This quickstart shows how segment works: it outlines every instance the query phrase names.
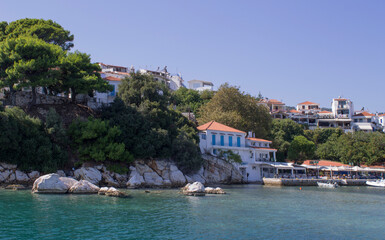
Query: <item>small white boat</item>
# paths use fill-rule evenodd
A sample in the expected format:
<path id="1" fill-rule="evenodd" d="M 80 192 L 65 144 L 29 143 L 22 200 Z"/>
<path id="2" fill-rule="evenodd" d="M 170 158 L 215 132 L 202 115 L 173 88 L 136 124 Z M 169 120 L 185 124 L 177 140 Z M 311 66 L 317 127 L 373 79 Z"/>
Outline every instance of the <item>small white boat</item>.
<path id="1" fill-rule="evenodd" d="M 366 181 L 366 184 L 370 186 L 379 187 L 385 187 L 385 180 L 383 179 L 379 180 L 373 181 Z"/>
<path id="2" fill-rule="evenodd" d="M 317 184 L 319 187 L 326 188 L 336 188 L 340 186 L 335 182 L 326 183 L 322 182 L 317 182 Z"/>

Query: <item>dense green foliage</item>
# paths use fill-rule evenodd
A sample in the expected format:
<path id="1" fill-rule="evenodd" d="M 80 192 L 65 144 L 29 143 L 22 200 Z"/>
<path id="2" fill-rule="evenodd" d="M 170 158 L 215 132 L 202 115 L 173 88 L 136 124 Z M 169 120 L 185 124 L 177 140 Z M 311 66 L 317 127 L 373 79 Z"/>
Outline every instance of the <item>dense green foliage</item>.
<path id="1" fill-rule="evenodd" d="M 68 133 L 71 138 L 74 149 L 77 149 L 81 161 L 94 161 L 101 162 L 108 161 L 129 162 L 133 161 L 133 157 L 125 148 L 125 144 L 118 140 L 121 133 L 120 129 L 116 126 L 110 126 L 108 121 L 103 121 L 99 119 L 95 119 L 89 118 L 88 121 L 84 121 L 76 120 L 69 126 Z"/>
<path id="2" fill-rule="evenodd" d="M 207 90 L 200 92 L 196 90 L 184 88 L 182 87 L 172 93 L 172 99 L 173 103 L 176 107 L 177 110 L 181 112 L 192 112 L 196 115 L 195 116 L 199 117 L 199 113 L 198 111 L 201 106 L 206 103 L 210 101 L 214 95 L 214 92 L 212 91 Z"/>
<path id="3" fill-rule="evenodd" d="M 294 122 L 294 121 L 290 119 L 286 119 L 280 120 L 275 118 L 272 122 L 271 132 L 269 137 L 273 140 L 273 147 L 278 149 L 277 154 L 276 156 L 279 161 L 284 161 L 287 157 L 288 152 L 289 150 L 290 144 L 294 139 L 296 136 L 300 136 L 304 134 L 303 126 Z"/>
<path id="4" fill-rule="evenodd" d="M 92 95 L 94 90 L 101 92 L 112 91 L 112 86 L 108 84 L 108 82 L 102 79 L 99 74 L 100 68 L 98 64 L 92 64 L 91 62 L 90 55 L 76 51 L 64 56 L 60 58 L 60 61 L 58 66 L 60 74 L 57 75 L 58 80 L 55 85 L 50 87 L 54 92 L 59 93 L 71 93 L 71 97 L 73 102 L 75 102 L 77 94 L 80 93 Z"/>
<path id="5" fill-rule="evenodd" d="M 62 168 L 68 160 L 67 153 L 57 144 L 51 141 L 50 136 L 52 133 L 46 131 L 41 121 L 30 117 L 22 110 L 15 107 L 0 112 L 0 158 L 3 162 L 15 164 L 22 170 L 28 171 L 33 170 L 38 170 L 44 172 L 55 172 L 58 168 Z"/>
<path id="6" fill-rule="evenodd" d="M 366 164 L 369 165 L 376 163 L 385 163 L 385 134 L 377 132 L 371 133 L 360 132 L 356 132 L 352 133 L 343 134 L 339 136 L 336 134 L 332 134 L 326 142 L 318 146 L 316 153 L 319 158 L 324 159 L 328 159 L 340 161 L 347 164 L 352 163 L 356 165 Z"/>
<path id="7" fill-rule="evenodd" d="M 362 132 L 344 133 L 342 129 L 336 128 L 318 128 L 314 130 L 303 130 L 303 126 L 289 119 L 280 120 L 274 119 L 270 136 L 273 141 L 273 147 L 278 148 L 277 157 L 278 162 L 287 159 L 293 160 L 296 162 L 301 162 L 306 159 L 322 159 L 338 161 L 348 164 L 360 165 L 365 164 L 369 165 L 377 163 L 378 164 L 385 163 L 385 134 L 378 132 L 368 133 Z"/>
<path id="8" fill-rule="evenodd" d="M 73 47 L 74 36 L 70 34 L 70 32 L 57 23 L 51 20 L 37 19 L 33 19 L 25 18 L 10 23 L 4 22 L 0 22 L 0 41 L 13 38 L 13 39 L 17 38 L 21 36 L 26 36 L 35 37 L 40 39 L 48 43 L 53 44 L 60 46 L 64 50 L 68 50 Z"/>
<path id="9" fill-rule="evenodd" d="M 22 87 L 32 87 L 33 91 L 33 104 L 36 99 L 35 92 L 35 88 L 39 86 L 51 86 L 57 81 L 55 77 L 54 69 L 58 64 L 59 57 L 65 54 L 60 47 L 52 44 L 49 44 L 39 39 L 30 37 L 20 37 L 15 39 L 12 38 L 0 43 L 0 71 L 4 72 L 1 75 L 5 78 L 0 78 L 0 86 L 8 86 L 12 89 L 16 86 L 19 90 Z"/>
<path id="10" fill-rule="evenodd" d="M 233 163 L 242 163 L 242 159 L 239 154 L 235 153 L 231 150 L 219 150 L 219 152 L 218 157 L 228 162 Z"/>
<path id="11" fill-rule="evenodd" d="M 0 87 L 9 87 L 12 94 L 23 87 L 31 87 L 33 96 L 31 104 L 35 104 L 36 96 L 35 87 L 42 87 L 48 93 L 54 94 L 71 92 L 73 101 L 78 93 L 92 94 L 95 90 L 101 92 L 106 92 L 113 89 L 105 80 L 101 78 L 99 73 L 100 69 L 97 64 L 91 64 L 89 55 L 79 52 L 69 53 L 65 51 L 72 47 L 73 35 L 70 35 L 69 31 L 65 30 L 58 24 L 50 20 L 34 19 L 23 19 L 8 23 L 4 22 L 0 23 Z"/>
<path id="12" fill-rule="evenodd" d="M 209 102 L 200 108 L 200 117 L 197 121 L 201 124 L 214 120 L 218 122 L 235 128 L 246 132 L 249 131 L 253 131 L 256 135 L 258 137 L 264 138 L 269 134 L 271 125 L 271 117 L 266 107 L 259 105 L 257 99 L 250 95 L 240 91 L 238 87 L 231 86 L 227 84 L 223 84 Z"/>
<path id="13" fill-rule="evenodd" d="M 181 169 L 185 172 L 189 172 L 194 171 L 200 168 L 202 162 L 198 147 L 199 140 L 195 126 L 178 112 L 169 108 L 171 97 L 168 87 L 159 82 L 154 81 L 150 75 L 136 73 L 127 78 L 123 79 L 119 86 L 118 97 L 111 105 L 102 109 L 101 112 L 102 119 L 110 121 L 111 126 L 118 126 L 122 132 L 119 139 L 125 144 L 127 150 L 137 158 L 145 159 L 152 158 L 172 158 Z M 184 147 L 183 151 L 177 152 Z"/>
<path id="14" fill-rule="evenodd" d="M 302 163 L 304 160 L 313 158 L 315 150 L 315 144 L 311 141 L 307 140 L 304 136 L 295 136 L 293 140 L 290 144 L 290 146 L 288 150 L 288 158 L 292 160 L 296 163 Z"/>

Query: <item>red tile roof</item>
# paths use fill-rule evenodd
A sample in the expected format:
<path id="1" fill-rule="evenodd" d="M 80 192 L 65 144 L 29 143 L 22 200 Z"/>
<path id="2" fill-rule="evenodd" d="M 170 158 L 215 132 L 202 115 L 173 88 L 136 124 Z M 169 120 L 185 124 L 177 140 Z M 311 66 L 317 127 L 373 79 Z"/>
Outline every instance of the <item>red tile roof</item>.
<path id="1" fill-rule="evenodd" d="M 325 114 L 331 114 L 333 112 L 327 111 L 321 111 L 318 113 Z"/>
<path id="2" fill-rule="evenodd" d="M 308 101 L 304 101 L 306 102 L 299 103 L 298 105 L 319 105 L 319 104 Z"/>
<path id="3" fill-rule="evenodd" d="M 121 81 L 121 79 L 119 78 L 114 77 L 110 76 L 106 77 L 103 79 L 110 81 Z"/>
<path id="4" fill-rule="evenodd" d="M 364 112 L 358 113 L 353 116 L 367 116 L 365 117 L 371 116 L 375 116 L 375 115 L 365 111 Z"/>
<path id="5" fill-rule="evenodd" d="M 314 165 L 316 164 L 312 164 L 309 162 L 315 161 L 319 161 L 317 165 L 318 166 L 330 166 L 334 167 L 345 166 L 349 166 L 349 165 L 341 163 L 342 162 L 338 162 L 326 160 L 305 160 L 303 164 L 308 165 Z"/>
<path id="6" fill-rule="evenodd" d="M 267 103 L 278 105 L 285 105 L 285 104 L 275 99 L 271 99 L 267 101 L 269 102 Z"/>
<path id="7" fill-rule="evenodd" d="M 385 112 L 384 114 L 378 115 L 381 116 L 385 116 Z"/>
<path id="8" fill-rule="evenodd" d="M 234 128 L 229 127 L 225 125 L 214 121 L 211 121 L 207 123 L 197 127 L 197 128 L 199 131 L 210 130 L 219 131 L 230 132 L 245 133 L 245 132 L 238 130 Z"/>
<path id="9" fill-rule="evenodd" d="M 249 140 L 254 141 L 267 142 L 271 143 L 273 142 L 268 140 L 256 138 L 246 138 Z"/>
<path id="10" fill-rule="evenodd" d="M 253 148 L 263 150 L 270 150 L 277 151 L 277 149 L 269 148 L 255 147 L 251 147 Z"/>
<path id="11" fill-rule="evenodd" d="M 293 109 L 288 112 L 292 113 L 301 113 L 301 112 L 294 109 Z"/>

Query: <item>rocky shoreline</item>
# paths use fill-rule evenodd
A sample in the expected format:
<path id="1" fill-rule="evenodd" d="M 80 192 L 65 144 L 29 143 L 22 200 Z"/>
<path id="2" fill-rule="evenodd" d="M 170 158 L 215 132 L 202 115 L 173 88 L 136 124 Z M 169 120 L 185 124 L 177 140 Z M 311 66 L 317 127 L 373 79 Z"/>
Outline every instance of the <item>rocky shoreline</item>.
<path id="1" fill-rule="evenodd" d="M 82 180 L 86 180 L 98 187 L 133 188 L 173 188 L 182 187 L 189 183 L 200 182 L 203 184 L 231 184 L 242 183 L 242 176 L 238 169 L 232 164 L 209 155 L 203 155 L 204 163 L 201 169 L 197 172 L 193 174 L 183 174 L 171 160 L 155 160 L 145 161 L 141 160 L 135 161 L 129 169 L 129 173 L 125 174 L 121 174 L 108 171 L 106 167 L 102 164 L 92 166 L 84 166 L 74 170 L 68 171 L 59 170 L 55 173 L 60 177 L 74 179 L 78 181 Z M 30 187 L 42 174 L 37 171 L 25 172 L 18 170 L 16 165 L 4 163 L 0 163 L 0 185 L 4 187 L 11 185 L 19 184 Z"/>

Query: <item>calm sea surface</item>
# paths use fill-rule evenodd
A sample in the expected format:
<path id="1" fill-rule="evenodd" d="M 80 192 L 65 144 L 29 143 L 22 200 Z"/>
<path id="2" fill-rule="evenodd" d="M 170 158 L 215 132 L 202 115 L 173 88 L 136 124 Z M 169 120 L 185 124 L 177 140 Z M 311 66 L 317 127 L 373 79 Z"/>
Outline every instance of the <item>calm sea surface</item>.
<path id="1" fill-rule="evenodd" d="M 153 190 L 147 194 L 142 190 L 132 190 L 127 192 L 133 197 L 125 199 L 94 195 L 39 195 L 24 191 L 0 190 L 0 239 L 385 239 L 385 189 L 365 187 L 344 187 L 337 189 L 319 189 L 315 187 L 303 187 L 301 191 L 298 187 L 269 187 L 257 185 L 224 186 L 228 194 L 224 195 L 209 195 L 205 197 L 189 197 L 178 194 L 178 190 Z"/>

